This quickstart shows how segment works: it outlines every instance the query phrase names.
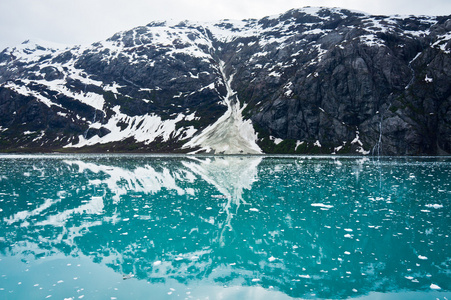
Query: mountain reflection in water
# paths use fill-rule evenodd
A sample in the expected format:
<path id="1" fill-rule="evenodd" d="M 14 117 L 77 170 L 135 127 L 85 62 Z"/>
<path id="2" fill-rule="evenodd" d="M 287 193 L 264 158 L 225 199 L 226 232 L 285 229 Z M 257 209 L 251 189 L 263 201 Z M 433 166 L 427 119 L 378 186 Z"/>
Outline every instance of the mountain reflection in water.
<path id="1" fill-rule="evenodd" d="M 10 257 L 18 257 L 31 268 L 46 259 L 63 254 L 66 258 L 88 257 L 93 263 L 108 267 L 124 280 L 150 282 L 145 288 L 151 291 L 153 285 L 175 281 L 194 290 L 204 285 L 227 287 L 241 286 L 281 292 L 290 297 L 317 298 L 346 298 L 381 293 L 419 292 L 423 295 L 451 296 L 450 235 L 451 159 L 383 159 L 376 161 L 365 158 L 329 158 L 240 156 L 149 156 L 63 155 L 59 156 L 1 156 L 0 164 L 0 265 Z M 0 297 L 9 290 L 11 300 L 17 287 L 11 288 L 8 273 L 3 270 L 4 282 L 0 277 Z"/>

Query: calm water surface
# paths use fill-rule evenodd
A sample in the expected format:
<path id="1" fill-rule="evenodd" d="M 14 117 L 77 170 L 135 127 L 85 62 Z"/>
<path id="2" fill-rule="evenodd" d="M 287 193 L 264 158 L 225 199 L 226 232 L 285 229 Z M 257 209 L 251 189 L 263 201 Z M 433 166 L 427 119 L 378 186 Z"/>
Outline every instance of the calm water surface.
<path id="1" fill-rule="evenodd" d="M 450 242 L 451 158 L 386 158 L 382 159 L 343 157 L 284 157 L 100 155 L 2 155 L 0 159 L 0 299 L 287 299 L 292 298 L 315 299 L 451 299 L 451 252 Z"/>

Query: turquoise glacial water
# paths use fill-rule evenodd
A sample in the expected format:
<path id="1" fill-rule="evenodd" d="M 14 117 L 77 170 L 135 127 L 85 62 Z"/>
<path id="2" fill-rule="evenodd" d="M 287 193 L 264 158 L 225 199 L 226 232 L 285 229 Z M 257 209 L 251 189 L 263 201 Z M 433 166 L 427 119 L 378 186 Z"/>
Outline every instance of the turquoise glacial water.
<path id="1" fill-rule="evenodd" d="M 451 252 L 450 242 L 451 158 L 372 158 L 350 157 L 108 155 L 1 155 L 0 160 L 0 299 L 347 299 L 451 299 Z"/>

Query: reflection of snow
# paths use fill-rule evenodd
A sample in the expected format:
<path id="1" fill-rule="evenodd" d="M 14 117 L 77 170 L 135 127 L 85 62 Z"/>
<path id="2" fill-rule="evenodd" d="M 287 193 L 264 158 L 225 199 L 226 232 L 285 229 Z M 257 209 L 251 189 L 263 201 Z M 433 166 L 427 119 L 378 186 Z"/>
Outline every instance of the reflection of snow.
<path id="1" fill-rule="evenodd" d="M 231 211 L 233 205 L 235 205 L 235 215 L 241 204 L 246 202 L 242 198 L 244 190 L 251 190 L 253 183 L 257 180 L 258 172 L 257 168 L 263 158 L 260 157 L 216 157 L 204 160 L 200 164 L 193 162 L 182 163 L 194 173 L 199 175 L 207 182 L 215 186 L 220 193 L 227 199 L 223 209 L 227 216 L 226 222 L 223 227 L 220 240 L 223 244 L 223 234 L 226 228 L 232 230 L 231 221 L 234 215 Z"/>
<path id="2" fill-rule="evenodd" d="M 105 179 L 90 180 L 90 184 L 100 186 L 105 184 L 113 195 L 114 203 L 118 203 L 122 196 L 132 191 L 136 193 L 154 194 L 163 189 L 174 190 L 180 195 L 188 194 L 193 196 L 196 190 L 188 186 L 184 189 L 180 187 L 180 183 L 194 183 L 198 175 L 204 180 L 215 187 L 220 194 L 211 196 L 219 201 L 226 201 L 223 205 L 223 211 L 228 217 L 222 226 L 221 243 L 223 238 L 223 234 L 226 229 L 232 230 L 231 222 L 241 204 L 246 202 L 243 199 L 243 191 L 252 189 L 252 185 L 257 179 L 257 168 L 261 161 L 261 157 L 226 156 L 222 157 L 215 156 L 204 159 L 199 159 L 191 156 L 189 160 L 182 160 L 180 166 L 172 166 L 171 171 L 164 166 L 159 172 L 150 165 L 140 166 L 130 170 L 120 167 L 77 161 L 65 161 L 66 164 L 78 166 L 78 172 L 82 173 L 88 170 L 96 174 L 103 173 L 107 175 Z M 64 212 L 64 216 L 58 215 L 45 222 L 61 222 L 68 213 Z M 79 206 L 78 210 L 83 209 Z"/>
<path id="3" fill-rule="evenodd" d="M 175 176 L 171 175 L 170 170 L 164 167 L 162 172 L 158 172 L 149 165 L 138 167 L 133 170 L 129 170 L 119 167 L 103 165 L 99 165 L 92 163 L 86 163 L 82 161 L 64 161 L 70 165 L 78 165 L 80 174 L 86 170 L 96 173 L 102 172 L 110 176 L 106 179 L 102 180 L 94 180 L 89 183 L 97 185 L 106 184 L 111 192 L 114 194 L 113 199 L 116 203 L 120 201 L 120 196 L 127 194 L 128 191 L 133 191 L 139 193 L 153 194 L 164 188 L 171 190 L 176 190 L 179 195 L 185 194 L 184 190 L 178 187 L 175 181 Z M 176 169 L 174 173 L 178 173 Z"/>
<path id="4" fill-rule="evenodd" d="M 9 225 L 10 225 L 16 222 L 19 222 L 26 221 L 22 223 L 21 222 L 21 226 L 25 226 L 27 225 L 26 220 L 30 217 L 38 215 L 42 212 L 50 207 L 54 204 L 60 200 L 58 200 L 46 199 L 44 203 L 35 209 L 31 211 L 22 211 L 15 213 L 12 217 L 8 218 L 4 218 L 4 221 Z"/>
<path id="5" fill-rule="evenodd" d="M 92 197 L 91 201 L 87 203 L 76 208 L 70 209 L 57 214 L 49 216 L 46 220 L 38 223 L 35 225 L 42 226 L 48 225 L 59 226 L 63 226 L 70 216 L 74 214 L 101 214 L 103 211 L 104 205 L 102 197 Z"/>

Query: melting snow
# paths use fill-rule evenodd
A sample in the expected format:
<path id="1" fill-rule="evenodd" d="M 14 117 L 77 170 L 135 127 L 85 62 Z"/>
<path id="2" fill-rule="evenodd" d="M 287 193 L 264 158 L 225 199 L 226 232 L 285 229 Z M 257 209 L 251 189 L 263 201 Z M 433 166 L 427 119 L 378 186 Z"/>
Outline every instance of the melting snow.
<path id="1" fill-rule="evenodd" d="M 243 120 L 242 113 L 245 106 L 241 107 L 235 93 L 230 86 L 234 76 L 227 77 L 224 70 L 224 62 L 221 62 L 219 66 L 227 90 L 227 94 L 224 101 L 228 108 L 225 114 L 218 119 L 215 123 L 209 126 L 183 146 L 183 148 L 195 148 L 200 146 L 202 150 L 209 152 L 214 151 L 215 153 L 234 154 L 244 153 L 251 154 L 258 154 L 263 153 L 256 143 L 257 136 L 250 120 Z"/>

